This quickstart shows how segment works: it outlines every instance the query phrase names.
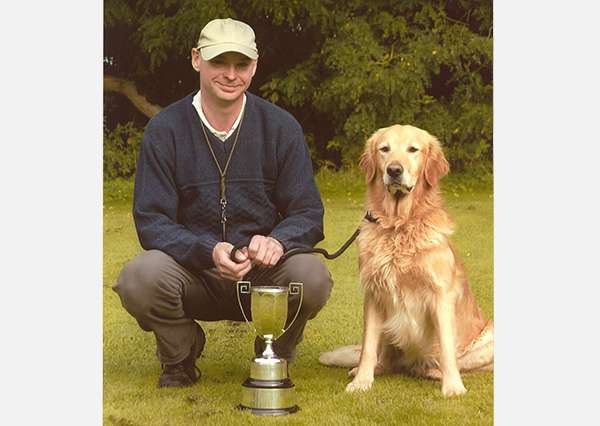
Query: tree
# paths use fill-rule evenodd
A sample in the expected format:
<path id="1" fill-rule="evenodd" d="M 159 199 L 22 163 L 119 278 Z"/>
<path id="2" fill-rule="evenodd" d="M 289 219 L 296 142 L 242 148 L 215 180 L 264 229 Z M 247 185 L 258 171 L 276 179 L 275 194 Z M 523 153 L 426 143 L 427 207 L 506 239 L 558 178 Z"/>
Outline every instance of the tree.
<path id="1" fill-rule="evenodd" d="M 444 143 L 451 165 L 456 169 L 465 169 L 492 159 L 492 1 L 455 0 L 439 1 L 374 1 L 292 0 L 285 2 L 274 0 L 166 0 L 160 4 L 137 0 L 127 2 L 107 0 L 105 4 L 105 76 L 131 82 L 150 104 L 166 105 L 196 89 L 199 82 L 190 65 L 190 50 L 195 44 L 201 28 L 211 19 L 228 16 L 245 21 L 255 29 L 260 56 L 258 70 L 250 90 L 289 110 L 303 125 L 314 160 L 319 164 L 355 163 L 366 139 L 375 129 L 395 123 L 410 123 L 428 130 Z M 114 126 L 119 120 L 107 118 L 107 123 Z"/>

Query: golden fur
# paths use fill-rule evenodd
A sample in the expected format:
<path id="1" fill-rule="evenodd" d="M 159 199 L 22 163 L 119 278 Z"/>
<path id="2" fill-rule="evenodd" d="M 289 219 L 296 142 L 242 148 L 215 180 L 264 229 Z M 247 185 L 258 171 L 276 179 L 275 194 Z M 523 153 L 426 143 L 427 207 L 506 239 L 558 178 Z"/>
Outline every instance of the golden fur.
<path id="1" fill-rule="evenodd" d="M 459 371 L 488 371 L 493 369 L 493 322 L 484 320 L 468 285 L 462 265 L 448 239 L 453 231 L 453 223 L 443 207 L 438 182 L 448 172 L 449 168 L 438 140 L 425 131 L 412 126 L 394 125 L 378 130 L 367 140 L 360 164 L 366 175 L 367 187 L 366 207 L 379 222 L 363 222 L 358 240 L 360 277 L 364 293 L 364 330 L 362 346 L 347 346 L 321 355 L 319 362 L 330 366 L 356 367 L 349 374 L 355 378 L 346 387 L 347 392 L 370 389 L 376 374 L 392 371 L 400 371 L 421 377 L 442 379 L 442 392 L 446 397 L 466 392 Z"/>

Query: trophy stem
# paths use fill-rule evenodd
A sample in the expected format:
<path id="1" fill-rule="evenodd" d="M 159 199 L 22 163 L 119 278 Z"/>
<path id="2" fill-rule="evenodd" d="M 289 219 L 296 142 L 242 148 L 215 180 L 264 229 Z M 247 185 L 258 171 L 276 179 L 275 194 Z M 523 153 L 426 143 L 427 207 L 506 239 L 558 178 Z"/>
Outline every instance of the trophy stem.
<path id="1" fill-rule="evenodd" d="M 275 357 L 275 354 L 272 347 L 273 339 L 272 340 L 272 335 L 266 335 L 265 337 L 264 335 L 265 341 L 265 349 L 262 354 L 263 358 L 270 359 Z"/>

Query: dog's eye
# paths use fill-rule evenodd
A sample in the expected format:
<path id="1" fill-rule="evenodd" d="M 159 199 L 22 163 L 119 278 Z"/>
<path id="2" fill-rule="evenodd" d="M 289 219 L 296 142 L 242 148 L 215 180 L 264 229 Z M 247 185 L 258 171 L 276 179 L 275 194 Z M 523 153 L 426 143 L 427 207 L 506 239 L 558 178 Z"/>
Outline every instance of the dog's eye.
<path id="1" fill-rule="evenodd" d="M 382 152 L 386 153 L 390 151 L 390 147 L 386 145 L 383 146 L 378 149 Z"/>
<path id="2" fill-rule="evenodd" d="M 408 148 L 408 152 L 410 153 L 414 153 L 418 151 L 419 151 L 419 149 L 413 146 L 411 146 Z"/>

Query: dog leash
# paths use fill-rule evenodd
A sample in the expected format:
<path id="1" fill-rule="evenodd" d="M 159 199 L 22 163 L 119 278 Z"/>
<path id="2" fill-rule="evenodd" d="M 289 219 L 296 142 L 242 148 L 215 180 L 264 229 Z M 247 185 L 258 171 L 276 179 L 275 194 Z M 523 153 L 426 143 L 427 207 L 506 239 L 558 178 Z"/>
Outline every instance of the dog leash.
<path id="1" fill-rule="evenodd" d="M 303 248 L 301 247 L 292 249 L 284 253 L 273 268 L 266 268 L 261 271 L 256 276 L 252 276 L 253 279 L 248 279 L 248 277 L 253 271 L 252 269 L 245 278 L 249 281 L 257 281 L 262 278 L 263 278 L 266 273 L 271 273 L 275 268 L 279 267 L 288 259 L 293 255 L 302 254 L 320 254 L 330 260 L 337 258 L 346 251 L 349 246 L 353 243 L 360 233 L 360 225 L 347 241 L 335 252 L 331 254 L 323 248 Z M 235 262 L 239 263 L 235 257 L 235 253 L 243 247 L 248 245 L 250 243 L 239 243 L 232 248 L 230 255 L 230 259 Z M 368 210 L 363 218 L 372 223 L 377 223 L 378 219 L 373 216 Z"/>

